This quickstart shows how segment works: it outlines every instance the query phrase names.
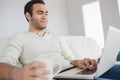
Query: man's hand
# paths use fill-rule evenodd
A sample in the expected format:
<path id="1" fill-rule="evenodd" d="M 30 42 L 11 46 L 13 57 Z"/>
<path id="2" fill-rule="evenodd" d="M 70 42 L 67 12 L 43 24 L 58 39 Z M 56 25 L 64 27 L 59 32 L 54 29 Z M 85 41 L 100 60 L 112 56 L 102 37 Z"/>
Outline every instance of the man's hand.
<path id="1" fill-rule="evenodd" d="M 49 70 L 45 70 L 44 68 L 47 66 L 43 63 L 41 62 L 34 62 L 32 63 L 27 65 L 23 67 L 23 68 L 18 70 L 14 70 L 14 71 L 16 74 L 12 76 L 14 76 L 14 80 L 49 80 L 47 79 L 49 78 L 44 76 L 47 75 L 50 73 Z M 37 70 L 35 69 L 37 68 L 40 70 Z M 39 69 L 39 68 L 40 68 L 40 69 Z M 41 69 L 41 68 L 42 68 L 42 69 Z"/>
<path id="2" fill-rule="evenodd" d="M 80 68 L 84 70 L 88 69 L 93 70 L 91 69 L 96 69 L 97 67 L 97 62 L 93 59 L 85 58 L 81 60 L 75 60 L 71 62 L 71 64 Z"/>

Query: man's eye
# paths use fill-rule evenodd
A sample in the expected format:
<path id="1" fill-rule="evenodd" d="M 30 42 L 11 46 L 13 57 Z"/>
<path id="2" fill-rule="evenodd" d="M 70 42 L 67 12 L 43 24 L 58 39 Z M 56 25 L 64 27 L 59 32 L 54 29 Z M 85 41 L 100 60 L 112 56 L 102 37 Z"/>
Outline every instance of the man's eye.
<path id="1" fill-rule="evenodd" d="M 38 14 L 42 14 L 42 12 L 38 12 Z"/>

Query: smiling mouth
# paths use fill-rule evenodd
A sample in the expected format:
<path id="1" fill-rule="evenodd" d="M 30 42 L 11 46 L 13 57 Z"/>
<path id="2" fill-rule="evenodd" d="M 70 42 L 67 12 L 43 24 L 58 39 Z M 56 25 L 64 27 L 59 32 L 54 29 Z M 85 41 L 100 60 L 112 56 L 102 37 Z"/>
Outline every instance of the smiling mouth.
<path id="1" fill-rule="evenodd" d="M 47 21 L 40 21 L 41 23 L 42 24 L 46 26 L 47 25 Z"/>
<path id="2" fill-rule="evenodd" d="M 47 21 L 41 21 L 39 22 L 46 23 L 47 23 Z"/>

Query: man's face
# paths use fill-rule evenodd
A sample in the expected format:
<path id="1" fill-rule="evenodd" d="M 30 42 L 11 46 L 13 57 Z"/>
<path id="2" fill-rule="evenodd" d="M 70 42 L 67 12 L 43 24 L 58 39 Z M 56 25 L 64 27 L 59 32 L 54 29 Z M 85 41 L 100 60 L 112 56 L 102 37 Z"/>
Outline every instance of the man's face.
<path id="1" fill-rule="evenodd" d="M 48 18 L 47 13 L 48 15 L 48 12 L 45 5 L 43 4 L 34 4 L 32 8 L 33 8 L 32 12 L 32 16 L 31 16 L 29 21 L 30 25 L 31 26 L 35 28 L 37 30 L 41 30 L 45 29 L 47 24 Z"/>

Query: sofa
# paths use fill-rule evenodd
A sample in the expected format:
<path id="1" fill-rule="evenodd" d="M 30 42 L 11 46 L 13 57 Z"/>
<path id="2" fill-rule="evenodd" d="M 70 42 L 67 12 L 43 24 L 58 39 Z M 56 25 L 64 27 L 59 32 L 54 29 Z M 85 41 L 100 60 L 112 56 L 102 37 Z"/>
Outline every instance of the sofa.
<path id="1" fill-rule="evenodd" d="M 76 59 L 80 59 L 87 58 L 97 59 L 101 56 L 102 50 L 99 46 L 95 41 L 96 40 L 91 39 L 93 38 L 82 36 L 63 36 L 63 37 L 65 41 L 68 45 Z M 7 37 L 3 38 L 0 38 L 0 57 L 3 53 L 3 49 L 4 51 L 5 46 L 9 40 L 10 38 L 11 37 Z"/>

